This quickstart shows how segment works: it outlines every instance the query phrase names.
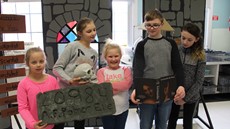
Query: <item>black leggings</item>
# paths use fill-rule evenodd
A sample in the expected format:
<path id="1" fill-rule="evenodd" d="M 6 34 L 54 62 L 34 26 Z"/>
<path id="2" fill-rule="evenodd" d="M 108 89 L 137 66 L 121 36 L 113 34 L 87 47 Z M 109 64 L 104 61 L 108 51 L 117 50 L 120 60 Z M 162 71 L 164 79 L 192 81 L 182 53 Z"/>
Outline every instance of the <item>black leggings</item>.
<path id="1" fill-rule="evenodd" d="M 183 109 L 183 128 L 186 129 L 192 129 L 193 125 L 193 117 L 195 109 L 197 103 L 186 104 L 186 103 L 182 106 L 184 106 Z M 179 105 L 177 105 L 174 103 L 173 102 L 171 112 L 168 123 L 168 129 L 176 129 L 177 123 L 178 118 L 180 109 L 181 106 Z"/>
<path id="2" fill-rule="evenodd" d="M 75 121 L 74 122 L 74 128 L 77 129 L 84 129 L 85 124 L 85 120 L 77 120 Z M 64 129 L 65 123 L 58 123 L 60 124 L 55 124 L 54 128 L 52 129 Z"/>

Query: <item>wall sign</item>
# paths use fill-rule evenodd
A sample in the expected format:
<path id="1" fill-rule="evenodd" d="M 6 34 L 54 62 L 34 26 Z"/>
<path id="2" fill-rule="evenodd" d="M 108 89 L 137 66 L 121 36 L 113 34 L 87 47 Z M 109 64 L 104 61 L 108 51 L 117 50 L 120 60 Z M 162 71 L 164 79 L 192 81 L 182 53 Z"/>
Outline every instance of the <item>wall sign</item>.
<path id="1" fill-rule="evenodd" d="M 218 21 L 219 19 L 220 18 L 216 15 L 215 14 L 212 18 L 213 21 Z"/>
<path id="2" fill-rule="evenodd" d="M 0 51 L 11 50 L 24 50 L 24 41 L 13 41 L 9 42 L 0 42 Z"/>
<path id="3" fill-rule="evenodd" d="M 5 120 L 10 122 L 9 116 L 14 115 L 14 117 L 19 128 L 21 129 L 21 127 L 20 123 L 17 119 L 18 110 L 17 105 L 11 103 L 13 103 L 17 101 L 17 97 L 18 96 L 14 95 L 7 94 L 8 91 L 13 91 L 17 89 L 18 82 L 13 82 L 7 83 L 7 78 L 11 78 L 15 77 L 24 76 L 26 75 L 25 68 L 15 69 L 6 69 L 6 67 L 2 67 L 0 71 L 0 79 L 4 80 L 4 84 L 0 84 L 0 93 L 7 93 L 2 95 L 4 95 L 4 96 L 0 98 L 0 109 L 0 116 L 1 114 L 0 123 L 2 128 L 6 128 L 8 125 L 9 127 L 8 122 L 3 122 L 2 118 L 7 119 Z M 3 14 L 0 14 L 0 33 L 25 33 L 26 31 L 25 20 L 25 16 L 23 15 Z M 10 50 L 24 50 L 24 41 L 12 41 L 4 42 L 0 41 L 0 50 L 3 56 L 0 57 L 0 65 L 2 66 L 10 64 L 24 63 L 24 55 L 10 56 L 5 56 L 5 51 Z"/>
<path id="4" fill-rule="evenodd" d="M 15 63 L 24 63 L 24 55 L 17 55 L 15 56 L 0 56 L 0 65 L 17 64 Z"/>
<path id="5" fill-rule="evenodd" d="M 13 96 L 3 97 L 5 98 L 0 98 L 0 106 L 7 104 L 9 104 L 17 101 L 17 96 L 15 95 L 11 95 Z"/>
<path id="6" fill-rule="evenodd" d="M 2 110 L 1 113 L 2 118 L 3 118 L 13 115 L 18 114 L 18 107 L 12 107 L 14 108 L 10 108 Z"/>
<path id="7" fill-rule="evenodd" d="M 26 75 L 25 68 L 19 68 L 17 69 L 4 70 L 0 70 L 0 79 L 9 78 L 21 76 L 25 76 Z"/>
<path id="8" fill-rule="evenodd" d="M 18 84 L 20 82 L 14 82 L 10 83 L 0 84 L 0 93 L 2 93 L 10 91 L 17 90 Z"/>
<path id="9" fill-rule="evenodd" d="M 25 16 L 21 15 L 13 15 L 5 14 L 1 14 L 0 17 L 0 32 L 3 33 L 26 33 L 25 20 Z"/>

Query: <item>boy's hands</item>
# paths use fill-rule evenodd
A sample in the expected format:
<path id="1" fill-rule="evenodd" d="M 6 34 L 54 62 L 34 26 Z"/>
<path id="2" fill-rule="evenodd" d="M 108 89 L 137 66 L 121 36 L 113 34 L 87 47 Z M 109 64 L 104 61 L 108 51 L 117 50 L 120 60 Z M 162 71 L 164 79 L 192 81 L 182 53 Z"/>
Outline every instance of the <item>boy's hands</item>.
<path id="1" fill-rule="evenodd" d="M 185 90 L 183 86 L 179 86 L 177 90 L 176 91 L 176 95 L 174 96 L 174 100 L 175 104 L 180 105 L 182 105 L 186 102 L 182 99 L 185 97 Z M 136 93 L 135 88 L 131 94 L 130 98 L 133 103 L 136 104 L 140 104 L 140 102 L 135 99 Z"/>
<path id="2" fill-rule="evenodd" d="M 135 89 L 134 89 L 131 94 L 130 98 L 133 103 L 136 104 L 140 104 L 140 102 L 135 99 L 136 95 L 136 93 Z"/>
<path id="3" fill-rule="evenodd" d="M 44 129 L 49 125 L 47 123 L 43 123 L 42 120 L 40 120 L 34 124 L 34 128 L 37 129 Z"/>

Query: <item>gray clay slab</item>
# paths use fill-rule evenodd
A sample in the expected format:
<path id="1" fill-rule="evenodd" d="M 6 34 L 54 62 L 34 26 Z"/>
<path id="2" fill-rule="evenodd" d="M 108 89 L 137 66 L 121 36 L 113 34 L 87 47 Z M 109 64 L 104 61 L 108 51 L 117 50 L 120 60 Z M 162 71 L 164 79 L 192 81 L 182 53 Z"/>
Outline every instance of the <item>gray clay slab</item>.
<path id="1" fill-rule="evenodd" d="M 41 121 L 42 119 L 44 123 L 59 123 L 71 121 L 76 120 L 81 120 L 89 118 L 97 117 L 114 114 L 116 112 L 111 83 L 104 83 L 100 84 L 90 83 L 92 84 L 88 84 L 80 86 L 75 86 L 69 87 L 62 89 L 50 91 L 43 93 L 38 94 L 37 96 L 38 116 Z"/>

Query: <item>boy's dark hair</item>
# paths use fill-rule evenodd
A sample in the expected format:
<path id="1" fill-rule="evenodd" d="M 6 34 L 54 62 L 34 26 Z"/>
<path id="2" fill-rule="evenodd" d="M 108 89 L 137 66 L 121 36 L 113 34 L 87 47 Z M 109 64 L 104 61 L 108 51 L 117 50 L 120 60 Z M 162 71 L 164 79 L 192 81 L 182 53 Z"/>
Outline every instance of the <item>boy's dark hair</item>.
<path id="1" fill-rule="evenodd" d="M 164 18 L 160 11 L 156 9 L 155 10 L 151 10 L 146 13 L 144 17 L 144 20 L 146 21 L 155 20 L 153 19 L 158 19 L 162 22 L 160 23 L 163 23 Z"/>

